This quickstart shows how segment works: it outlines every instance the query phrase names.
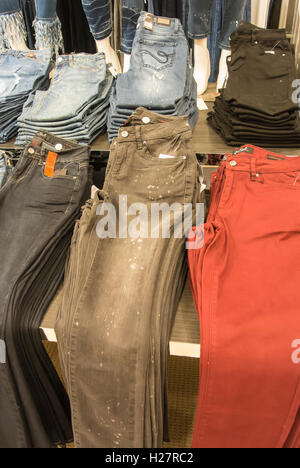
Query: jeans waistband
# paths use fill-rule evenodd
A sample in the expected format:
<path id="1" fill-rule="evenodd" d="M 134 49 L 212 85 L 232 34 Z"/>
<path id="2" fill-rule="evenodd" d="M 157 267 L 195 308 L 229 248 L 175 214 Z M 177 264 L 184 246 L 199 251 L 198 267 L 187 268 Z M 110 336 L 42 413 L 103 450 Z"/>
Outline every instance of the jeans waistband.
<path id="1" fill-rule="evenodd" d="M 127 121 L 124 126 L 119 129 L 118 137 L 115 141 L 119 143 L 125 143 L 134 141 L 138 143 L 145 141 L 153 140 L 166 139 L 186 135 L 186 137 L 192 137 L 192 133 L 187 116 L 176 117 L 166 116 L 152 112 L 144 108 L 138 108 Z"/>
<path id="2" fill-rule="evenodd" d="M 56 66 L 61 66 L 65 64 L 69 64 L 70 66 L 75 65 L 84 65 L 94 67 L 100 66 L 106 64 L 105 58 L 105 54 L 101 52 L 94 54 L 86 54 L 84 53 L 80 54 L 62 55 L 57 58 L 56 62 Z"/>
<path id="3" fill-rule="evenodd" d="M 14 56 L 12 57 L 27 59 L 25 58 L 32 59 L 37 59 L 50 61 L 51 56 L 52 58 L 52 53 L 51 49 L 45 49 L 43 50 L 31 50 L 27 51 L 7 50 L 1 52 L 0 56 Z"/>
<path id="4" fill-rule="evenodd" d="M 138 27 L 144 27 L 144 22 L 149 22 L 152 29 L 146 29 L 146 31 L 150 31 L 154 34 L 165 36 L 175 33 L 181 32 L 184 34 L 183 28 L 179 19 L 175 18 L 167 18 L 156 16 L 152 14 L 145 12 L 141 12 L 138 22 Z"/>
<path id="5" fill-rule="evenodd" d="M 47 159 L 49 151 L 57 154 L 60 162 L 69 162 L 78 161 L 85 162 L 89 160 L 89 147 L 87 146 L 79 145 L 74 142 L 60 138 L 46 131 L 42 130 L 37 133 L 31 142 L 27 144 L 24 150 L 23 156 L 32 159 L 37 159 L 43 162 Z"/>
<path id="6" fill-rule="evenodd" d="M 242 23 L 240 27 L 231 35 L 231 42 L 235 42 L 244 41 L 255 43 L 256 42 L 261 42 L 278 41 L 287 40 L 286 29 L 262 29 L 254 26 L 249 23 Z"/>
<path id="7" fill-rule="evenodd" d="M 251 145 L 248 145 L 243 147 L 234 154 L 227 155 L 227 159 L 225 164 L 227 169 L 234 171 L 253 173 L 258 179 L 260 174 L 267 173 L 285 173 L 289 172 L 300 171 L 300 157 L 289 157 L 279 154 Z"/>

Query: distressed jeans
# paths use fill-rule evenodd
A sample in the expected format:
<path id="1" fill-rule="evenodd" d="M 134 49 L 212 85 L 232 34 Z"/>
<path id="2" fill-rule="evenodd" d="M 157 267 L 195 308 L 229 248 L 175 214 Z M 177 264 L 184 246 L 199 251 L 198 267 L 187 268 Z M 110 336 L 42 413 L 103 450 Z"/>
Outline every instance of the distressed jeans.
<path id="1" fill-rule="evenodd" d="M 188 36 L 192 39 L 202 39 L 208 37 L 210 33 L 211 23 L 211 16 L 213 5 L 213 0 L 189 0 Z M 238 27 L 240 23 L 245 17 L 245 13 L 247 5 L 247 0 L 225 0 L 224 5 L 222 32 L 219 44 L 220 48 L 230 50 L 230 36 Z"/>
<path id="2" fill-rule="evenodd" d="M 25 24 L 23 15 L 19 5 L 19 0 L 2 0 L 0 3 L 0 50 L 7 49 L 15 48 L 14 46 L 21 37 L 25 42 L 27 36 Z"/>
<path id="3" fill-rule="evenodd" d="M 160 447 L 167 427 L 166 411 L 167 361 L 171 328 L 186 278 L 185 238 L 175 238 L 174 231 L 176 216 L 172 218 L 169 238 L 163 238 L 160 229 L 167 218 L 163 217 L 155 225 L 157 236 L 147 237 L 122 234 L 123 224 L 118 223 L 116 237 L 101 236 L 101 220 L 105 222 L 106 206 L 114 207 L 119 219 L 119 213 L 126 214 L 129 206 L 144 210 L 150 227 L 150 213 L 152 204 L 179 204 L 180 212 L 184 203 L 190 203 L 193 208 L 200 199 L 200 170 L 191 145 L 192 134 L 186 117 L 163 117 L 142 108 L 135 112 L 112 145 L 103 191 L 97 193 L 84 207 L 82 217 L 75 228 L 56 327 L 61 365 L 71 404 L 75 443 L 77 448 L 123 448 Z M 173 155 L 168 159 L 160 158 L 161 153 Z M 128 222 L 133 220 L 129 214 Z M 124 207 L 124 195 L 127 199 Z"/>
<path id="4" fill-rule="evenodd" d="M 111 8 L 111 0 L 82 0 L 82 4 L 90 27 L 90 29 L 96 41 L 104 39 L 110 35 L 112 31 Z M 132 45 L 140 12 L 144 9 L 144 0 L 122 0 L 122 38 L 121 51 L 128 54 L 131 54 Z"/>

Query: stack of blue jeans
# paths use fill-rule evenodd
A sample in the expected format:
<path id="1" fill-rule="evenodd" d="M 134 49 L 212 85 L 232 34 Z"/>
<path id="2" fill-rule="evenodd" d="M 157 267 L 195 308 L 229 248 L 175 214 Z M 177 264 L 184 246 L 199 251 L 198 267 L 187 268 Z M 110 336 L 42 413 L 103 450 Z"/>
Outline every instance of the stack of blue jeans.
<path id="1" fill-rule="evenodd" d="M 51 54 L 50 50 L 36 51 L 18 51 L 8 50 L 0 54 L 0 143 L 4 143 L 17 134 L 17 120 L 21 114 L 23 106 L 31 92 L 44 87 L 48 82 L 48 77 L 51 66 Z"/>
<path id="2" fill-rule="evenodd" d="M 190 60 L 188 43 L 181 24 L 179 20 L 156 17 L 148 13 L 142 12 L 139 19 L 131 57 L 131 63 L 130 70 L 126 73 L 118 76 L 111 96 L 108 124 L 108 131 L 110 140 L 118 136 L 119 129 L 138 107 L 143 107 L 160 114 L 178 116 L 187 115 L 192 129 L 198 120 L 197 99 L 197 86 L 193 76 L 193 70 Z"/>
<path id="3" fill-rule="evenodd" d="M 105 132 L 106 128 L 110 94 L 114 80 L 106 65 L 104 53 L 99 53 L 94 55 L 84 54 L 67 55 L 58 57 L 49 89 L 45 91 L 39 91 L 34 95 L 30 96 L 24 107 L 23 112 L 18 122 L 19 128 L 16 144 L 21 145 L 25 144 L 32 139 L 38 130 L 43 129 L 61 138 L 84 144 L 89 144 L 100 134 Z"/>

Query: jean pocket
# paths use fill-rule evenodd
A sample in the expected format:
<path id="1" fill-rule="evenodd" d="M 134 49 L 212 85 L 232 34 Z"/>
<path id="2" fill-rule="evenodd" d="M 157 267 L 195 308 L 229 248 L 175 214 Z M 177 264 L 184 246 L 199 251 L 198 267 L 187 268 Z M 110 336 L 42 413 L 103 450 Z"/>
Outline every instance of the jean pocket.
<path id="1" fill-rule="evenodd" d="M 169 42 L 152 41 L 143 39 L 139 41 L 140 49 L 140 53 L 143 67 L 151 69 L 159 72 L 167 68 L 171 68 L 174 62 L 176 54 L 176 42 Z"/>
<path id="2" fill-rule="evenodd" d="M 11 182 L 18 183 L 27 177 L 27 176 L 30 172 L 31 169 L 36 165 L 36 161 L 32 159 L 23 157 L 25 158 L 20 159 L 18 163 L 13 170 L 11 174 L 10 181 Z"/>

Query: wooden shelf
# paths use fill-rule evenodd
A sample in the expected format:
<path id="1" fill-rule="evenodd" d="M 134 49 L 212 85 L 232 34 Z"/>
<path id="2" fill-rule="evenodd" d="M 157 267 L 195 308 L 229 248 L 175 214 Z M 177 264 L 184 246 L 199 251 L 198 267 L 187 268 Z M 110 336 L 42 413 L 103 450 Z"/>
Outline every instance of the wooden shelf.
<path id="1" fill-rule="evenodd" d="M 233 148 L 232 146 L 228 146 L 223 140 L 208 124 L 206 120 L 208 112 L 214 104 L 210 102 L 206 104 L 209 110 L 199 111 L 199 119 L 193 133 L 193 145 L 194 151 L 198 154 L 223 154 L 232 152 Z M 91 144 L 91 152 L 105 152 L 109 151 L 110 145 L 106 134 L 100 136 Z M 288 156 L 298 156 L 300 153 L 300 147 L 298 148 L 266 148 L 270 151 Z M 0 149 L 4 150 L 21 149 L 21 147 L 16 147 L 13 139 L 10 142 L 0 145 Z"/>

